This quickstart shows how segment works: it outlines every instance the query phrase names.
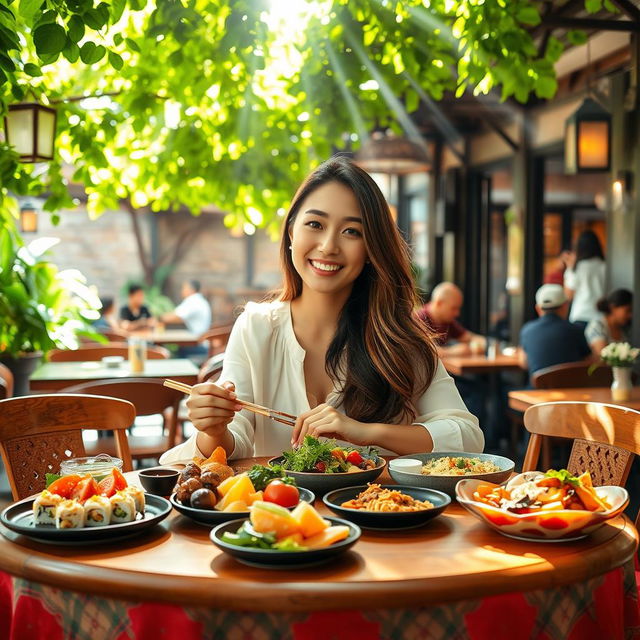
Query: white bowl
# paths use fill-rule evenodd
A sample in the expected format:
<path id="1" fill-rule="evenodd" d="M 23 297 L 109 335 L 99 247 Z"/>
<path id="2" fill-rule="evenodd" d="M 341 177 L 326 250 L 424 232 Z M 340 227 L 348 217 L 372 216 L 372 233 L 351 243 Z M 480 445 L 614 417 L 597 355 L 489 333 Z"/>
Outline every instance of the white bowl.
<path id="1" fill-rule="evenodd" d="M 106 367 L 111 368 L 119 368 L 124 361 L 124 356 L 106 356 L 102 358 L 102 362 Z"/>
<path id="2" fill-rule="evenodd" d="M 420 474 L 422 469 L 423 464 L 420 460 L 411 458 L 400 458 L 389 461 L 389 469 L 395 471 L 407 473 Z"/>

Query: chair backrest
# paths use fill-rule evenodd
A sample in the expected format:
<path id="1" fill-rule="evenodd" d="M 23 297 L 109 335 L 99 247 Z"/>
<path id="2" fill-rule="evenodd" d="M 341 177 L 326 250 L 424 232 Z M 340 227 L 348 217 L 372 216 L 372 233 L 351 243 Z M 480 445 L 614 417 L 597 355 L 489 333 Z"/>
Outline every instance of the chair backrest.
<path id="1" fill-rule="evenodd" d="M 591 365 L 583 362 L 573 362 L 556 365 L 539 370 L 531 376 L 531 380 L 532 386 L 537 389 L 566 388 L 601 387 L 610 386 L 612 382 L 612 371 L 611 367 L 604 365 L 599 366 L 589 373 L 589 369 Z"/>
<path id="2" fill-rule="evenodd" d="M 233 325 L 231 324 L 213 327 L 201 335 L 199 339 L 200 342 L 207 341 L 209 343 L 208 358 L 223 352 L 226 348 L 227 344 Z"/>
<path id="3" fill-rule="evenodd" d="M 0 364 L 0 400 L 12 397 L 13 395 L 14 381 L 12 372 L 4 365 Z"/>
<path id="4" fill-rule="evenodd" d="M 207 381 L 216 382 L 222 370 L 225 353 L 223 352 L 210 357 L 202 366 L 198 374 L 198 382 L 205 382 Z"/>
<path id="5" fill-rule="evenodd" d="M 126 472 L 133 469 L 126 431 L 135 421 L 135 409 L 132 403 L 120 399 L 98 396 L 57 393 L 59 394 L 28 396 L 0 400 L 0 453 L 5 466 L 14 499 L 22 499 L 45 488 L 45 473 L 58 473 L 60 464 L 64 459 L 86 455 L 81 432 L 86 429 L 113 430 L 115 438 L 118 456 L 123 460 L 123 468 Z"/>
<path id="6" fill-rule="evenodd" d="M 531 406 L 524 414 L 524 425 L 531 434 L 523 465 L 523 471 L 535 470 L 538 462 L 542 440 L 546 437 L 556 437 L 574 440 L 567 469 L 574 473 L 588 470 L 591 474 L 595 485 L 624 485 L 627 479 L 633 458 L 640 453 L 640 442 L 635 435 L 640 427 L 640 412 L 628 408 L 601 403 L 587 402 L 549 402 Z"/>
<path id="7" fill-rule="evenodd" d="M 47 355 L 50 362 L 66 362 L 97 361 L 101 360 L 104 356 L 121 356 L 128 359 L 128 345 L 125 343 L 112 343 L 107 345 L 83 346 L 74 350 L 67 350 L 59 349 L 53 350 Z M 171 354 L 166 348 L 159 346 L 147 346 L 147 359 L 165 359 L 170 358 Z"/>

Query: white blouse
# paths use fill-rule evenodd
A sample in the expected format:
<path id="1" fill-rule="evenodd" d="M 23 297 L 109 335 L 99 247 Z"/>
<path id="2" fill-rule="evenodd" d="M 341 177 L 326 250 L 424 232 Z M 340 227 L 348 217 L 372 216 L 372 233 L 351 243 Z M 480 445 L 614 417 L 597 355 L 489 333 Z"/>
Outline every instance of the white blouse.
<path id="1" fill-rule="evenodd" d="M 304 367 L 305 352 L 298 342 L 294 333 L 289 302 L 276 301 L 267 303 L 249 303 L 234 325 L 226 350 L 220 381 L 233 381 L 238 398 L 299 416 L 310 409 L 305 384 Z M 434 451 L 456 451 L 481 452 L 484 445 L 484 438 L 476 417 L 469 413 L 456 388 L 453 380 L 439 361 L 434 378 L 425 393 L 414 401 L 417 412 L 415 424 L 422 424 L 430 432 L 434 445 Z M 291 427 L 243 410 L 237 413 L 228 426 L 236 444 L 230 458 L 277 455 L 291 448 Z M 195 433 L 185 442 L 164 453 L 159 460 L 161 464 L 187 460 L 203 455 L 197 449 Z M 325 401 L 341 410 L 339 393 L 335 389 Z"/>
<path id="2" fill-rule="evenodd" d="M 574 291 L 569 317 L 569 322 L 588 322 L 597 317 L 598 313 L 596 303 L 605 294 L 605 286 L 606 266 L 604 260 L 594 257 L 587 259 L 581 260 L 575 269 L 566 268 L 564 275 L 564 286 Z"/>

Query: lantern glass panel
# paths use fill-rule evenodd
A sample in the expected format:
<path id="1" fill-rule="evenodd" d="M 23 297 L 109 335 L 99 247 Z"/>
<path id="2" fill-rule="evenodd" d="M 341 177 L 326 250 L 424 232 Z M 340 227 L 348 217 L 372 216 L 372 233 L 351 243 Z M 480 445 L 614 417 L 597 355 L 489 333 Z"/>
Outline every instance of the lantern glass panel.
<path id="1" fill-rule="evenodd" d="M 607 168 L 609 163 L 609 141 L 608 137 L 609 125 L 606 121 L 584 121 L 579 123 L 578 138 L 578 166 L 581 168 L 590 169 Z"/>
<path id="2" fill-rule="evenodd" d="M 10 136 L 8 141 L 15 149 L 20 156 L 32 156 L 34 152 L 33 146 L 34 138 L 34 118 L 32 108 L 24 109 L 9 110 L 6 116 L 7 120 L 7 130 Z"/>
<path id="3" fill-rule="evenodd" d="M 565 134 L 565 165 L 567 173 L 576 173 L 576 127 L 575 122 L 572 120 L 567 122 Z"/>
<path id="4" fill-rule="evenodd" d="M 37 232 L 37 212 L 33 209 L 24 209 L 20 211 L 21 228 L 23 232 Z"/>
<path id="5" fill-rule="evenodd" d="M 55 133 L 54 129 L 55 125 L 55 113 L 49 111 L 39 110 L 38 115 L 39 121 L 38 125 L 37 156 L 45 158 L 53 158 L 53 146 L 55 137 Z"/>

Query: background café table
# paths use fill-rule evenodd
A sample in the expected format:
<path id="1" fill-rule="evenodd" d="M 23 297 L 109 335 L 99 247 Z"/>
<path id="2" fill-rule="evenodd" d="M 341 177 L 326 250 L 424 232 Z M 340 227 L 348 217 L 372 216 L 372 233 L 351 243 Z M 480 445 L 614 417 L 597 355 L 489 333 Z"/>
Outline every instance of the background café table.
<path id="1" fill-rule="evenodd" d="M 599 402 L 640 410 L 640 387 L 632 387 L 630 400 L 620 402 L 612 400 L 610 387 L 594 387 L 592 388 L 572 388 L 519 390 L 508 392 L 509 408 L 523 412 L 533 405 L 548 402 L 566 401 L 577 402 Z"/>
<path id="2" fill-rule="evenodd" d="M 498 373 L 505 371 L 521 370 L 516 354 L 507 355 L 499 353 L 494 357 L 489 357 L 483 354 L 469 355 L 443 355 L 441 359 L 445 367 L 450 374 L 460 376 L 475 374 L 489 374 Z"/>
<path id="3" fill-rule="evenodd" d="M 129 377 L 162 378 L 169 378 L 192 385 L 197 381 L 198 368 L 190 359 L 147 359 L 145 365 L 144 371 L 140 373 L 130 373 L 129 362 L 125 360 L 120 367 L 115 368 L 107 367 L 100 361 L 82 362 L 50 362 L 42 364 L 32 375 L 30 381 L 30 387 L 32 391 L 58 390 L 78 382 L 107 379 L 117 379 Z"/>
<path id="4" fill-rule="evenodd" d="M 249 568 L 222 553 L 208 541 L 209 530 L 175 513 L 143 537 L 92 547 L 43 545 L 1 529 L 0 542 L 0 638 L 38 640 L 73 637 L 79 640 L 131 640 L 139 638 L 241 638 L 245 640 L 375 639 L 440 637 L 505 638 L 624 638 L 640 625 L 633 562 L 639 535 L 629 520 L 621 515 L 584 540 L 554 544 L 518 541 L 500 535 L 454 504 L 441 516 L 422 529 L 391 532 L 366 531 L 354 548 L 329 565 L 282 571 Z M 235 461 L 236 468 L 249 468 L 253 460 Z"/>
<path id="5" fill-rule="evenodd" d="M 149 343 L 158 344 L 176 344 L 180 346 L 191 346 L 199 344 L 199 336 L 183 329 L 166 329 L 159 331 L 156 329 L 152 330 L 144 330 L 131 332 L 131 337 L 136 337 L 144 339 Z"/>

